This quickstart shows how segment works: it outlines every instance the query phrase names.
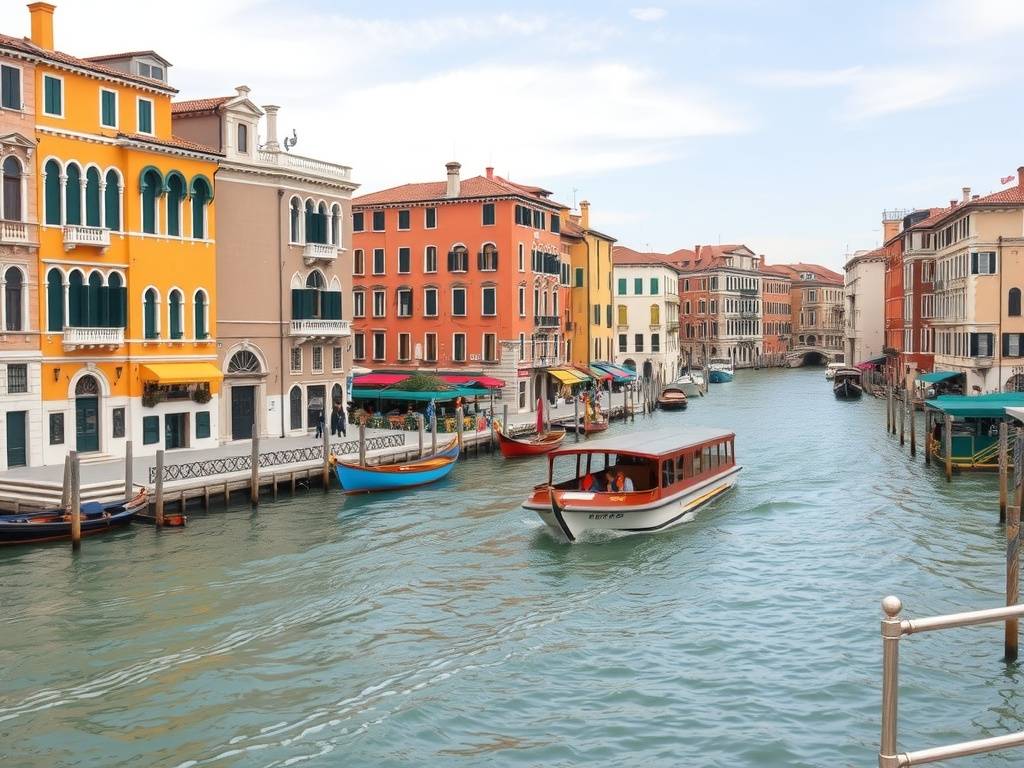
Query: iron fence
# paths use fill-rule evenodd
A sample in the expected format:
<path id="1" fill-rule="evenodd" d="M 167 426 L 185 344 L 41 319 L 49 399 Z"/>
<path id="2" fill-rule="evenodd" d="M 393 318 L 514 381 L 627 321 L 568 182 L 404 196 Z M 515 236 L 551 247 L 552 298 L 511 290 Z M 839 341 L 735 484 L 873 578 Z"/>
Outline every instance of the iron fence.
<path id="1" fill-rule="evenodd" d="M 168 465 L 164 465 L 163 478 L 164 482 L 193 479 L 252 470 L 252 455 L 239 455 Z M 258 467 L 263 468 L 291 465 L 323 460 L 323 445 L 317 445 L 260 453 L 258 457 Z M 368 437 L 366 441 L 366 451 L 405 447 L 405 433 Z M 359 453 L 359 441 L 351 440 L 340 443 L 331 443 L 330 450 L 335 456 Z M 149 482 L 153 484 L 156 480 L 156 468 L 152 466 L 149 470 Z"/>

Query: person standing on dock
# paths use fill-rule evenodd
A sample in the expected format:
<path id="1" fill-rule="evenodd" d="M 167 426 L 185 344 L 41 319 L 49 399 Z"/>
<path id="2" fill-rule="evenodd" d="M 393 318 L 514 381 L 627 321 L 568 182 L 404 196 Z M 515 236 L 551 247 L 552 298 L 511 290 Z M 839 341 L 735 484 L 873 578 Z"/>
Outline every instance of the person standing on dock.
<path id="1" fill-rule="evenodd" d="M 324 430 L 324 411 L 320 410 L 317 415 L 316 428 L 316 432 L 315 439 L 322 439 Z"/>

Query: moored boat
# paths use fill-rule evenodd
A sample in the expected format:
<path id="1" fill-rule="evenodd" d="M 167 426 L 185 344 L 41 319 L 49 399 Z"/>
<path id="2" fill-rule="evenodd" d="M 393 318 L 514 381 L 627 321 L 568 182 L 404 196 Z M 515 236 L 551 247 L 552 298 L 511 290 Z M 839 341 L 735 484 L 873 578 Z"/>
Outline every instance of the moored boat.
<path id="1" fill-rule="evenodd" d="M 72 517 L 62 509 L 56 509 L 33 513 L 0 515 L 0 544 L 36 543 L 62 540 L 71 538 Z M 83 537 L 100 533 L 128 525 L 139 511 L 144 510 L 148 504 L 148 496 L 146 490 L 141 490 L 134 498 L 110 503 L 88 502 L 80 506 L 79 515 L 80 532 Z"/>
<path id="2" fill-rule="evenodd" d="M 506 435 L 500 427 L 496 431 L 500 451 L 505 458 L 514 458 L 538 455 L 546 453 L 560 446 L 566 434 L 565 430 L 554 430 L 522 438 L 513 438 Z"/>
<path id="3" fill-rule="evenodd" d="M 693 519 L 700 508 L 709 503 L 734 485 L 741 467 L 735 463 L 734 432 L 707 428 L 661 430 L 639 436 L 634 434 L 607 438 L 549 452 L 548 482 L 536 486 L 522 507 L 536 512 L 548 526 L 573 542 L 588 531 L 651 532 L 664 530 Z M 567 473 L 556 471 L 556 462 L 559 470 L 575 468 L 569 480 L 556 482 L 554 476 L 564 477 Z M 613 487 L 608 491 L 609 476 Z"/>
<path id="4" fill-rule="evenodd" d="M 732 361 L 727 358 L 713 358 L 709 361 L 708 370 L 708 381 L 711 383 L 722 383 L 731 382 L 734 377 L 734 367 Z"/>
<path id="5" fill-rule="evenodd" d="M 670 385 L 664 388 L 658 397 L 657 401 L 659 409 L 668 411 L 673 410 L 684 410 L 687 406 L 687 395 L 680 386 Z"/>
<path id="6" fill-rule="evenodd" d="M 833 388 L 834 396 L 838 399 L 856 399 L 860 398 L 863 392 L 861 381 L 861 370 L 854 368 L 844 368 L 836 369 L 833 376 Z"/>
<path id="7" fill-rule="evenodd" d="M 186 527 L 188 520 L 187 515 L 182 512 L 165 512 L 163 516 L 163 527 Z M 157 521 L 155 511 L 152 512 L 147 509 L 137 512 L 134 518 L 135 522 L 156 525 Z"/>
<path id="8" fill-rule="evenodd" d="M 347 462 L 334 461 L 336 475 L 343 489 L 349 493 L 397 490 L 433 483 L 445 477 L 451 472 L 458 460 L 458 448 L 456 444 L 455 456 L 437 454 L 414 461 L 391 465 L 370 466 Z"/>
<path id="9" fill-rule="evenodd" d="M 835 374 L 838 370 L 845 369 L 847 366 L 843 363 L 836 363 L 835 362 L 827 364 L 825 374 L 825 379 L 830 381 L 834 380 Z"/>
<path id="10" fill-rule="evenodd" d="M 703 377 L 698 374 L 688 373 L 684 373 L 672 382 L 672 386 L 680 388 L 688 398 L 697 397 L 703 397 Z M 699 381 L 696 379 L 699 375 Z"/>

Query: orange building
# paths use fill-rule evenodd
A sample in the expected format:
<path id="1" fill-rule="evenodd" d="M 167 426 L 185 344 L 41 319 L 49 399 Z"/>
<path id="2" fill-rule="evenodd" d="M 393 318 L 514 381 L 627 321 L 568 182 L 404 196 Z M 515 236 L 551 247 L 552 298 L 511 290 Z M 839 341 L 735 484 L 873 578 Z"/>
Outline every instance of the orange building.
<path id="1" fill-rule="evenodd" d="M 903 350 L 904 322 L 904 271 L 903 254 L 904 238 L 899 235 L 886 240 L 884 247 L 886 262 L 884 286 L 885 294 L 884 319 L 884 343 L 883 352 L 888 359 L 886 367 L 890 381 L 894 381 L 900 368 L 899 357 Z"/>
<path id="2" fill-rule="evenodd" d="M 445 181 L 406 184 L 353 199 L 353 358 L 357 364 L 385 371 L 426 369 L 465 375 L 477 373 L 503 379 L 502 401 L 516 411 L 530 410 L 538 397 L 548 397 L 557 382 L 548 372 L 572 358 L 563 330 L 571 319 L 568 301 L 569 265 L 562 255 L 560 213 L 565 207 L 550 199 L 550 191 L 505 180 L 488 168 L 485 175 L 461 180 L 459 162 L 450 162 Z"/>
<path id="3" fill-rule="evenodd" d="M 763 338 L 763 352 L 766 364 L 773 365 L 781 364 L 785 354 L 792 349 L 792 279 L 786 271 L 762 264 L 761 270 L 762 274 Z"/>

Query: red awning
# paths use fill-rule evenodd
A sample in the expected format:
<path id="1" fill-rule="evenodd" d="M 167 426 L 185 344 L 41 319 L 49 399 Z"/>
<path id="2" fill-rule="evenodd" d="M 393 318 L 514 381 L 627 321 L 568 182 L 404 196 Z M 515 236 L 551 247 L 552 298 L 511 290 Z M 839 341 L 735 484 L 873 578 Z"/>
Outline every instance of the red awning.
<path id="1" fill-rule="evenodd" d="M 614 379 L 610 373 L 586 366 L 574 365 L 573 368 L 580 371 L 586 375 L 599 381 L 608 381 Z"/>
<path id="2" fill-rule="evenodd" d="M 505 385 L 504 381 L 492 377 L 480 375 L 476 376 L 466 375 L 445 374 L 440 376 L 441 380 L 448 384 L 457 385 L 469 385 L 476 384 L 488 388 L 500 388 Z"/>
<path id="3" fill-rule="evenodd" d="M 396 374 L 374 373 L 354 378 L 353 383 L 353 387 L 377 387 L 390 386 L 406 380 L 410 376 L 407 374 Z"/>

